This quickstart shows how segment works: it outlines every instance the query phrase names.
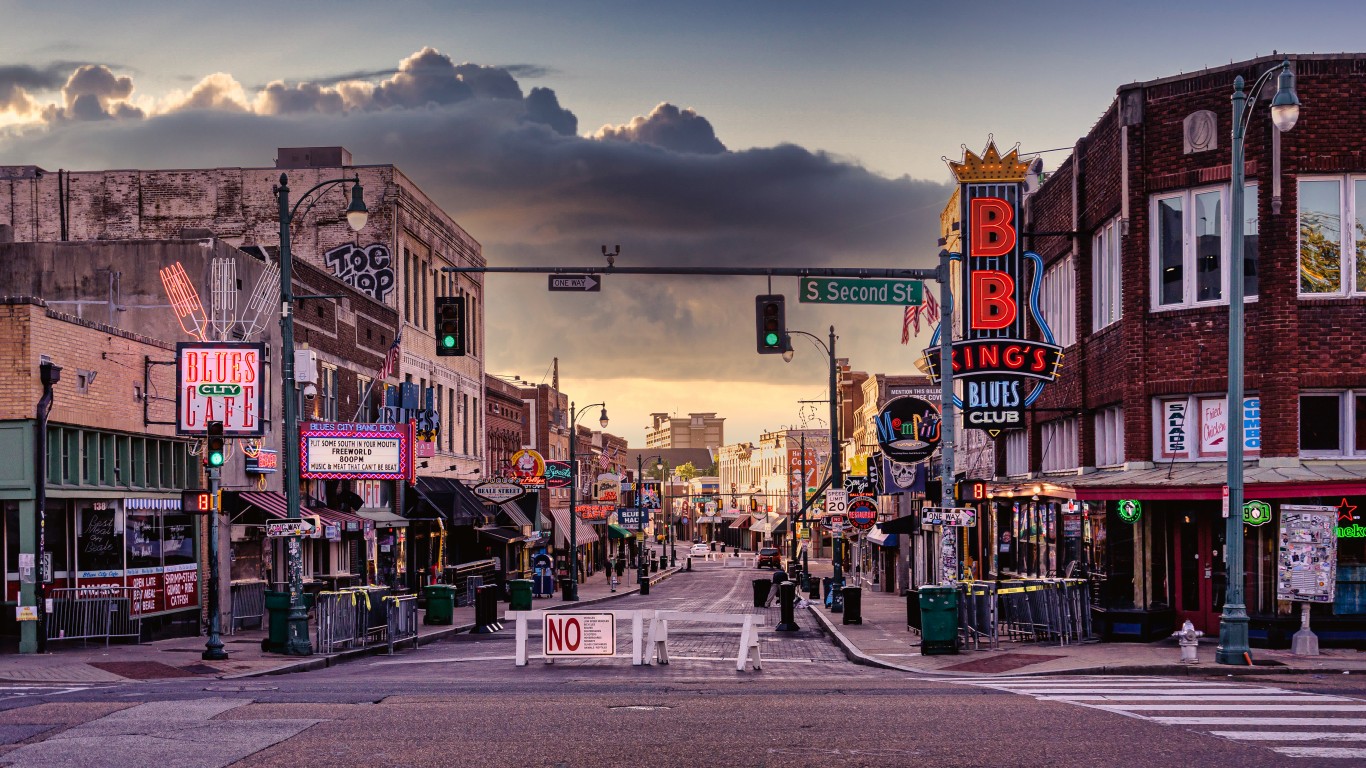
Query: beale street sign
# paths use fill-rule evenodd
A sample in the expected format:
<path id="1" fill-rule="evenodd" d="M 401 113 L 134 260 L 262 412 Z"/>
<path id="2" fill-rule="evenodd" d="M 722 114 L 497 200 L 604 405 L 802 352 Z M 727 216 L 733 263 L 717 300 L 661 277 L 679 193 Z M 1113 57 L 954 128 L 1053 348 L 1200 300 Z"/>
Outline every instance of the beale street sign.
<path id="1" fill-rule="evenodd" d="M 800 280 L 799 302 L 869 305 L 918 305 L 922 303 L 923 283 L 913 280 L 891 279 L 827 278 L 805 277 Z"/>
<path id="2" fill-rule="evenodd" d="M 205 435 L 208 421 L 222 421 L 225 437 L 255 437 L 264 435 L 262 418 L 264 375 L 264 344 L 235 342 L 182 342 L 177 344 L 176 433 L 180 435 Z"/>
<path id="3" fill-rule="evenodd" d="M 957 255 L 962 261 L 962 282 L 957 295 L 965 338 L 952 343 L 952 376 L 963 381 L 963 398 L 955 397 L 955 404 L 963 410 L 965 427 L 987 431 L 993 438 L 1003 431 L 1024 428 L 1024 409 L 1038 399 L 1046 383 L 1056 380 L 1064 356 L 1037 304 L 1044 264 L 1039 254 L 1024 250 L 1020 230 L 1023 190 L 1029 164 L 1018 159 L 1018 148 L 1002 157 L 991 140 L 981 157 L 966 149 L 963 162 L 948 162 L 960 184 L 963 254 Z M 942 363 L 937 345 L 943 322 L 925 353 L 931 380 L 939 381 Z M 1041 338 L 1028 338 L 1030 324 Z"/>

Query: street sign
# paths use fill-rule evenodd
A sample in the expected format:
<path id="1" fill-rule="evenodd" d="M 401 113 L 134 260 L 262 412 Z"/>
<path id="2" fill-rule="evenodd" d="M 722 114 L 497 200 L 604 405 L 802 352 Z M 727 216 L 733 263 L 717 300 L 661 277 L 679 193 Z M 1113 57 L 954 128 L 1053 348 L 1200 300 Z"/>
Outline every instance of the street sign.
<path id="1" fill-rule="evenodd" d="M 926 507 L 921 510 L 924 521 L 931 524 L 953 527 L 974 527 L 976 523 L 977 511 L 974 507 L 966 507 L 958 508 Z"/>
<path id="2" fill-rule="evenodd" d="M 312 537 L 319 532 L 318 519 L 314 517 L 300 519 L 289 519 L 276 522 L 266 523 L 266 532 L 268 537 L 273 538 L 296 537 Z"/>
<path id="3" fill-rule="evenodd" d="M 545 613 L 544 618 L 543 648 L 546 658 L 582 656 L 611 657 L 615 655 L 615 632 L 614 613 Z"/>
<path id="4" fill-rule="evenodd" d="M 876 523 L 878 508 L 876 502 L 869 498 L 859 497 L 851 500 L 848 505 L 848 514 L 849 522 L 856 528 L 860 530 L 868 530 Z"/>
<path id="5" fill-rule="evenodd" d="M 601 279 L 599 275 L 583 274 L 579 275 L 549 275 L 548 288 L 551 291 L 584 292 L 600 292 L 601 284 Z"/>
<path id="6" fill-rule="evenodd" d="M 888 279 L 832 278 L 803 277 L 800 281 L 800 303 L 824 303 L 870 305 L 918 305 L 922 303 L 923 283 L 916 280 Z"/>
<path id="7" fill-rule="evenodd" d="M 518 483 L 504 482 L 487 482 L 476 485 L 472 490 L 475 494 L 481 497 L 497 503 L 512 501 L 526 494 L 525 488 Z"/>
<path id="8" fill-rule="evenodd" d="M 825 494 L 826 502 L 826 512 L 832 515 L 842 515 L 847 511 L 848 501 L 848 492 L 842 489 L 828 489 Z"/>
<path id="9" fill-rule="evenodd" d="M 846 515 L 842 514 L 829 514 L 821 521 L 824 528 L 829 531 L 836 532 L 842 531 L 846 527 L 847 521 Z"/>

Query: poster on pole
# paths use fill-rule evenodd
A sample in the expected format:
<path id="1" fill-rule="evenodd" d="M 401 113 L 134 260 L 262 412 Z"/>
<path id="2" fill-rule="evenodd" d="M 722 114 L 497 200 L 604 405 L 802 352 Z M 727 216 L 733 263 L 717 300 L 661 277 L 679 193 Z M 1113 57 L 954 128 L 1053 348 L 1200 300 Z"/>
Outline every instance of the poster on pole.
<path id="1" fill-rule="evenodd" d="M 1281 516 L 1277 581 L 1277 599 L 1302 602 L 1333 603 L 1335 596 L 1336 564 L 1336 523 L 1338 512 L 1337 507 L 1317 505 L 1284 505 L 1280 507 Z"/>

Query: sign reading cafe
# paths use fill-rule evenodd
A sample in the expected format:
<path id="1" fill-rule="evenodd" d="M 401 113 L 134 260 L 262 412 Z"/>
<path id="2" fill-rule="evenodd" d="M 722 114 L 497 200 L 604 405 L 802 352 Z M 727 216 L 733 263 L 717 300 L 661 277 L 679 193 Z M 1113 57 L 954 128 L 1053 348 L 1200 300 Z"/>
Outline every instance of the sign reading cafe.
<path id="1" fill-rule="evenodd" d="M 223 421 L 224 435 L 231 437 L 258 437 L 264 434 L 262 417 L 264 373 L 264 345 L 260 343 L 216 342 L 182 342 L 177 344 L 176 432 L 180 435 L 204 435 L 209 421 Z"/>
<path id="2" fill-rule="evenodd" d="M 1038 306 L 1044 264 L 1038 254 L 1024 250 L 1019 229 L 1024 182 L 1030 164 L 1019 161 L 1017 148 L 1002 157 L 990 140 L 981 157 L 966 149 L 963 162 L 948 162 L 960 184 L 963 253 L 954 256 L 962 265 L 958 298 L 965 338 L 952 343 L 951 361 L 953 378 L 963 380 L 963 396 L 954 401 L 964 412 L 965 427 L 984 430 L 994 437 L 1004 430 L 1024 428 L 1023 411 L 1041 395 L 1044 385 L 1056 379 L 1064 356 Z M 930 379 L 938 381 L 941 368 L 938 343 L 942 322 L 925 354 Z M 1037 327 L 1041 340 L 1028 339 L 1028 326 Z"/>
<path id="3" fill-rule="evenodd" d="M 315 479 L 347 479 L 410 480 L 414 471 L 412 425 L 319 423 L 313 422 L 300 425 L 300 477 Z"/>

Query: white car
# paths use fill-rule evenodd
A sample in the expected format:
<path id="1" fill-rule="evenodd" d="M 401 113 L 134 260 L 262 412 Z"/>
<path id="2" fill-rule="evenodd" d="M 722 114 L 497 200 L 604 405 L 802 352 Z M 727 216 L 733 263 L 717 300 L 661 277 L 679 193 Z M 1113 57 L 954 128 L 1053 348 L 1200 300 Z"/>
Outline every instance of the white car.
<path id="1" fill-rule="evenodd" d="M 692 555 L 706 555 L 710 550 L 709 545 L 702 543 L 697 543 L 692 545 L 689 554 Z"/>

